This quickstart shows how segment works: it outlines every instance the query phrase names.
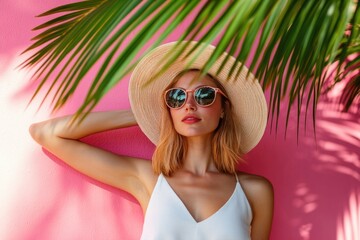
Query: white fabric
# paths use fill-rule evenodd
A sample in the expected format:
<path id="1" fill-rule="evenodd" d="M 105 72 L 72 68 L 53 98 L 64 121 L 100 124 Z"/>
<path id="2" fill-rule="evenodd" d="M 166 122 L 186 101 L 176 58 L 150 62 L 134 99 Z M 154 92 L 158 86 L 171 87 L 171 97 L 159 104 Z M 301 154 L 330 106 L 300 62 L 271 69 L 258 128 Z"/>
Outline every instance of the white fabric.
<path id="1" fill-rule="evenodd" d="M 232 195 L 224 205 L 216 212 L 205 220 L 198 222 L 193 218 L 181 200 L 168 183 L 164 176 L 160 174 L 154 189 L 146 212 L 141 240 L 246 240 L 250 239 L 250 226 L 252 218 L 252 212 L 248 201 L 239 182 L 237 181 L 235 189 Z"/>

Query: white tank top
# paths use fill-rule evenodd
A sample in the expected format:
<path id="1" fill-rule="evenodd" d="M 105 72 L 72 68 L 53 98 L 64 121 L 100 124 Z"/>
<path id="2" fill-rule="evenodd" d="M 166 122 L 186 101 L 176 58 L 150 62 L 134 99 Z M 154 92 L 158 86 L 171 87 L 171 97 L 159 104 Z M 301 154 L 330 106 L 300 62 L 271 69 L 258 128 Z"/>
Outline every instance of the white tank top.
<path id="1" fill-rule="evenodd" d="M 209 217 L 199 222 L 194 219 L 184 204 L 168 183 L 164 176 L 160 174 L 151 196 L 145 216 L 143 230 L 141 240 L 250 240 L 250 226 L 252 219 L 252 215 L 251 208 L 238 179 L 233 193 L 226 203 L 217 211 Z"/>

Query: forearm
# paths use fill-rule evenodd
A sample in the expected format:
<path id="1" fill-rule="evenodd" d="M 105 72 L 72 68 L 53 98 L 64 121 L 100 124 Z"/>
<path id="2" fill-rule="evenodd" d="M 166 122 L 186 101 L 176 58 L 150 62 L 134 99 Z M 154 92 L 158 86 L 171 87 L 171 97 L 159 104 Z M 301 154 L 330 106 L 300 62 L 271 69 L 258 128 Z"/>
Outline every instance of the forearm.
<path id="1" fill-rule="evenodd" d="M 99 132 L 120 128 L 129 127 L 137 124 L 136 123 L 135 118 L 130 110 L 122 110 L 124 111 L 97 112 L 88 114 L 84 120 L 80 122 L 77 120 L 73 122 L 73 116 L 66 116 L 52 119 L 42 122 L 33 124 L 30 128 L 30 132 L 33 137 L 36 141 L 41 142 L 41 138 L 54 137 L 59 137 L 69 139 L 79 139 L 86 136 Z"/>

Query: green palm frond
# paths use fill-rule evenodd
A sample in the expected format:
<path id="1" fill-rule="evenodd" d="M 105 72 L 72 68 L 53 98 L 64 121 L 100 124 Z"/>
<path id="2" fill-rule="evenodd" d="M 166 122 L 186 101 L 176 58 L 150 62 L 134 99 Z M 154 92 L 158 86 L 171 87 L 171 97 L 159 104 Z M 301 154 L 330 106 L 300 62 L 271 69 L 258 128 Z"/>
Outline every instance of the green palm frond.
<path id="1" fill-rule="evenodd" d="M 287 119 L 292 107 L 297 104 L 298 121 L 301 114 L 301 106 L 305 103 L 306 109 L 312 106 L 315 123 L 316 104 L 326 79 L 326 70 L 331 64 L 338 63 L 336 82 L 340 82 L 351 73 L 351 77 L 342 99 L 346 102 L 346 110 L 359 96 L 359 57 L 347 62 L 349 56 L 360 53 L 359 27 L 360 21 L 359 2 L 355 0 L 269 0 L 199 1 L 193 0 L 149 1 L 127 0 L 123 1 L 105 0 L 88 0 L 69 4 L 52 9 L 39 16 L 53 16 L 55 17 L 34 29 L 42 32 L 34 38 L 34 42 L 25 52 L 33 53 L 21 66 L 36 68 L 33 79 L 41 79 L 34 96 L 49 82 L 51 83 L 46 93 L 54 92 L 53 102 L 54 110 L 61 108 L 74 93 L 80 83 L 93 67 L 100 66 L 82 106 L 78 109 L 78 113 L 87 112 L 94 108 L 102 97 L 133 69 L 139 58 L 139 53 L 144 50 L 148 51 L 159 45 L 185 21 L 191 19 L 191 22 L 178 40 L 196 40 L 202 43 L 215 43 L 217 49 L 202 70 L 207 71 L 224 50 L 228 52 L 240 61 L 249 63 L 249 67 L 259 79 L 264 88 L 270 88 L 270 114 L 278 119 L 280 112 L 280 103 L 286 96 L 288 100 Z M 169 57 L 169 63 L 180 54 L 180 50 Z M 154 34 L 159 34 L 157 39 L 153 39 Z M 150 45 L 146 50 L 144 45 Z"/>

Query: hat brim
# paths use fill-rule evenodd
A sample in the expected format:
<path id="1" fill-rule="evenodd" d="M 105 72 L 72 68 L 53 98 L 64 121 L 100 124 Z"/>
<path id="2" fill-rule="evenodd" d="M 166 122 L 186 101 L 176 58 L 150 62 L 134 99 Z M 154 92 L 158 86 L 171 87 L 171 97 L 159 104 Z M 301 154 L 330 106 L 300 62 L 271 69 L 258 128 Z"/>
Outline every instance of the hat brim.
<path id="1" fill-rule="evenodd" d="M 159 76 L 158 72 L 163 62 L 164 57 L 167 57 L 170 51 L 174 51 L 174 48 L 186 43 L 173 42 L 159 46 L 144 56 L 136 66 L 131 76 L 129 86 L 129 95 L 131 107 L 137 122 L 139 126 L 146 136 L 156 145 L 159 141 L 161 117 L 163 97 L 161 97 L 165 89 L 177 75 L 187 69 L 202 69 L 205 64 L 214 51 L 215 47 L 211 45 L 207 45 L 201 48 L 201 55 L 195 52 L 184 58 L 186 52 L 180 57 L 163 72 Z M 267 105 L 263 91 L 258 81 L 251 72 L 250 74 L 244 65 L 239 74 L 234 73 L 230 77 L 228 74 L 235 62 L 240 69 L 241 64 L 233 57 L 224 52 L 223 54 L 212 66 L 208 73 L 215 77 L 224 88 L 232 104 L 241 138 L 241 150 L 244 154 L 248 152 L 257 145 L 263 135 L 266 126 L 267 118 Z M 217 71 L 224 59 L 228 56 L 227 63 L 223 66 L 223 70 L 219 73 Z M 190 49 L 198 42 L 187 42 L 190 46 L 186 49 Z M 157 75 L 149 85 L 147 81 Z M 195 60 L 192 59 L 196 56 Z"/>

